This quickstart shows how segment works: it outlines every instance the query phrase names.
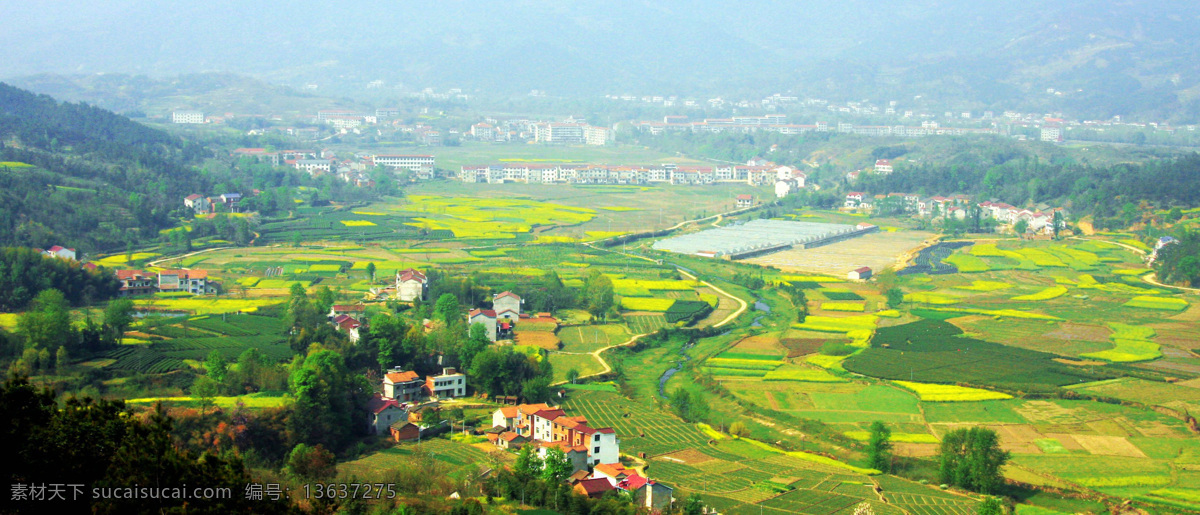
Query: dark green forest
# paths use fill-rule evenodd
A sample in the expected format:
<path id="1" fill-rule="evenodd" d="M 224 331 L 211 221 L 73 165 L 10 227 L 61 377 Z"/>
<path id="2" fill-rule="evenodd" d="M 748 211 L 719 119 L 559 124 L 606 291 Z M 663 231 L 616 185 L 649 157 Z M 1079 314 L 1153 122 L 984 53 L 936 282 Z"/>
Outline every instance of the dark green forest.
<path id="1" fill-rule="evenodd" d="M 80 267 L 78 263 L 69 260 L 47 257 L 33 249 L 25 248 L 0 248 L 0 312 L 21 310 L 27 306 L 39 292 L 49 289 L 56 289 L 63 293 L 65 299 L 71 306 L 80 306 L 114 297 L 120 287 L 120 283 L 112 273 L 101 268 L 94 271 Z"/>

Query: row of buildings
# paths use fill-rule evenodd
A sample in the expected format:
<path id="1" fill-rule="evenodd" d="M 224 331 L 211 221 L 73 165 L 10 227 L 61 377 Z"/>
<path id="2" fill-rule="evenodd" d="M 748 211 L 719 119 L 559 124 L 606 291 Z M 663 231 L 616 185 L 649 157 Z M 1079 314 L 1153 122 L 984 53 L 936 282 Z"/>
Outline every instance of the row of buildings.
<path id="1" fill-rule="evenodd" d="M 441 373 L 428 375 L 423 378 L 416 372 L 394 367 L 386 372 L 382 381 L 382 392 L 374 395 L 368 402 L 369 417 L 367 421 L 369 431 L 375 434 L 388 434 L 397 441 L 416 439 L 419 435 L 411 433 L 415 426 L 414 422 L 420 422 L 422 407 L 432 407 L 431 403 L 467 396 L 467 376 L 454 368 L 447 367 L 442 369 Z"/>
<path id="2" fill-rule="evenodd" d="M 434 155 L 380 154 L 358 153 L 353 158 L 339 159 L 332 151 L 298 150 L 284 150 L 276 151 L 263 148 L 237 148 L 232 153 L 234 157 L 250 157 L 277 166 L 286 166 L 305 171 L 312 175 L 320 173 L 329 173 L 342 174 L 347 172 L 362 171 L 378 166 L 395 170 L 406 170 L 427 178 L 432 178 L 435 166 L 435 159 Z"/>
<path id="3" fill-rule="evenodd" d="M 869 195 L 860 191 L 853 191 L 846 194 L 843 208 L 870 212 L 884 209 L 886 204 L 892 204 L 900 211 L 924 217 L 941 217 L 965 220 L 971 216 L 970 208 L 978 209 L 979 216 L 983 219 L 994 220 L 1003 225 L 1014 226 L 1019 222 L 1026 222 L 1027 232 L 1051 234 L 1056 230 L 1054 219 L 1056 212 L 1062 220 L 1066 220 L 1068 213 L 1062 208 L 1029 209 L 1016 207 L 1005 203 L 988 201 L 974 203 L 969 196 L 963 195 L 923 197 L 919 195 L 907 193 L 896 193 Z"/>
<path id="4" fill-rule="evenodd" d="M 593 428 L 585 416 L 568 416 L 563 409 L 539 403 L 500 407 L 493 414 L 492 429 L 487 432 L 488 439 L 499 448 L 511 450 L 526 446 L 535 446 L 537 454 L 544 459 L 552 448 L 560 450 L 572 464 L 573 473 L 567 480 L 576 492 L 594 498 L 600 497 L 614 490 L 626 491 L 635 503 L 656 512 L 668 509 L 673 501 L 673 488 L 648 478 L 633 469 L 627 468 L 620 463 L 620 442 L 614 429 L 610 427 Z"/>
<path id="5" fill-rule="evenodd" d="M 870 136 L 899 136 L 903 137 L 976 135 L 1001 134 L 998 128 L 943 127 L 937 121 L 925 121 L 919 126 L 895 125 L 857 125 L 845 122 L 832 125 L 826 122 L 817 122 L 813 124 L 787 124 L 786 116 L 781 114 L 770 114 L 762 116 L 747 116 L 689 121 L 686 116 L 667 116 L 661 121 L 639 121 L 633 122 L 634 127 L 641 132 L 656 135 L 677 132 L 706 133 L 742 133 L 771 132 L 788 135 L 802 134 L 813 132 L 832 132 Z"/>
<path id="6" fill-rule="evenodd" d="M 207 270 L 162 270 L 155 273 L 149 273 L 141 270 L 124 269 L 116 271 L 116 275 L 121 284 L 118 295 L 122 297 L 153 294 L 159 292 L 183 292 L 199 295 L 216 293 L 218 286 L 215 282 L 210 281 Z"/>
<path id="7" fill-rule="evenodd" d="M 545 164 L 506 163 L 491 165 L 473 165 L 460 167 L 459 180 L 468 183 L 502 183 L 513 182 L 536 183 L 614 184 L 648 184 L 652 183 L 685 184 L 745 183 L 754 186 L 773 184 L 779 181 L 791 181 L 798 188 L 804 188 L 807 174 L 792 167 L 767 164 L 749 165 L 682 166 L 672 164 L 650 165 Z"/>
<path id="8" fill-rule="evenodd" d="M 467 133 L 471 139 L 490 142 L 527 141 L 550 144 L 585 145 L 605 145 L 614 141 L 614 132 L 611 128 L 591 125 L 584 121 L 571 118 L 561 122 L 521 119 L 513 119 L 501 120 L 491 118 L 473 125 Z"/>

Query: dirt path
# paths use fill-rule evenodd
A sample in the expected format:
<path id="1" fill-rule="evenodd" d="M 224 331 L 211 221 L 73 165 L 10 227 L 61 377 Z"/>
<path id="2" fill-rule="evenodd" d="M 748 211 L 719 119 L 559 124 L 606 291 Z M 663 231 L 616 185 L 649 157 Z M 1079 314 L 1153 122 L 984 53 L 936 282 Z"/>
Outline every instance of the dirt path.
<path id="1" fill-rule="evenodd" d="M 178 256 L 166 257 L 149 262 L 149 266 L 157 267 L 159 263 L 172 260 L 181 260 L 185 258 L 204 253 L 218 250 L 222 250 L 234 248 L 235 247 L 217 247 L 197 251 Z"/>
<path id="2" fill-rule="evenodd" d="M 738 310 L 728 316 L 722 321 L 715 324 L 711 327 L 721 327 L 733 321 L 747 310 L 749 305 L 746 301 L 725 291 L 706 281 L 700 281 L 701 283 L 719 293 L 738 302 L 740 306 Z M 679 272 L 692 280 L 697 280 L 697 277 L 679 268 Z"/>
<path id="3" fill-rule="evenodd" d="M 1140 277 L 1145 282 L 1155 286 L 1187 292 L 1194 293 L 1200 293 L 1200 288 L 1194 288 L 1177 286 L 1165 284 L 1157 281 L 1156 274 L 1152 272 Z M 1095 241 L 1119 246 L 1131 251 L 1140 255 L 1144 256 L 1148 253 L 1143 250 L 1127 244 L 1105 240 L 1090 238 L 1072 237 L 1069 239 L 1089 241 Z"/>
<path id="4" fill-rule="evenodd" d="M 1161 283 L 1157 281 L 1156 274 L 1153 272 L 1141 277 L 1142 280 L 1148 283 L 1156 286 L 1184 291 L 1194 293 L 1200 293 L 1200 288 L 1195 288 L 1176 286 Z"/>
<path id="5" fill-rule="evenodd" d="M 615 347 L 628 346 L 633 344 L 639 339 L 647 334 L 639 334 L 633 336 L 628 340 L 622 343 L 608 346 L 586 354 L 591 355 L 603 365 L 604 369 L 596 373 L 580 376 L 577 380 L 606 374 L 612 371 L 612 369 L 608 362 L 600 355 L 604 352 Z M 566 380 L 550 384 L 554 386 L 565 384 Z M 569 353 L 572 354 L 584 354 L 586 353 Z"/>
<path id="6" fill-rule="evenodd" d="M 1144 250 L 1138 248 L 1127 244 L 1100 239 L 1090 238 L 1085 238 L 1074 236 L 1069 238 L 1073 240 L 1089 241 L 1093 241 L 1115 245 L 1125 248 L 1138 254 L 1144 256 L 1147 254 Z"/>

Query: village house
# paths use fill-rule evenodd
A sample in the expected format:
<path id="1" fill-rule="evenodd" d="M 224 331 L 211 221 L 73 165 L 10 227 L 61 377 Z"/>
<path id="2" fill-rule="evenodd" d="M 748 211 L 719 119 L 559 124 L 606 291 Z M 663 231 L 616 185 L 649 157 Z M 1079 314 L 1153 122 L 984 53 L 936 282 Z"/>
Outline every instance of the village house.
<path id="1" fill-rule="evenodd" d="M 385 434 L 394 423 L 399 422 L 407 421 L 408 417 L 407 410 L 394 400 L 386 398 L 380 395 L 376 395 L 368 401 L 367 406 L 369 413 L 369 427 L 368 429 L 371 434 Z"/>
<path id="2" fill-rule="evenodd" d="M 397 271 L 396 276 L 396 293 L 399 300 L 405 302 L 411 302 L 424 299 L 428 289 L 428 278 L 421 272 L 411 268 L 405 270 Z"/>
<path id="3" fill-rule="evenodd" d="M 187 292 L 196 295 L 215 293 L 215 284 L 209 283 L 207 270 L 163 270 L 158 273 L 158 282 L 157 287 L 159 292 Z"/>
<path id="4" fill-rule="evenodd" d="M 330 312 L 327 314 L 327 318 L 332 322 L 338 315 L 348 315 L 357 318 L 361 318 L 365 312 L 365 306 L 360 304 L 352 305 L 335 305 L 337 304 L 331 306 Z"/>
<path id="5" fill-rule="evenodd" d="M 619 441 L 613 428 L 591 428 L 584 416 L 568 417 L 563 410 L 551 407 L 546 404 L 524 404 L 517 406 L 508 406 L 500 408 L 493 413 L 493 426 L 504 428 L 536 441 L 552 443 L 561 442 L 569 448 L 583 447 L 587 456 L 586 461 L 587 465 L 606 463 L 619 463 Z"/>
<path id="6" fill-rule="evenodd" d="M 891 161 L 887 159 L 880 159 L 875 162 L 874 169 L 875 173 L 885 175 L 893 173 L 893 166 Z"/>
<path id="7" fill-rule="evenodd" d="M 466 375 L 456 371 L 456 369 L 447 367 L 443 369 L 442 374 L 437 375 L 427 376 L 425 388 L 429 396 L 435 400 L 462 397 L 466 395 Z"/>
<path id="8" fill-rule="evenodd" d="M 211 204 L 208 198 L 198 194 L 193 194 L 185 197 L 184 202 L 185 207 L 191 209 L 198 214 L 202 214 L 211 211 Z"/>
<path id="9" fill-rule="evenodd" d="M 48 249 L 42 251 L 43 254 L 50 257 L 72 260 L 77 260 L 75 248 L 66 248 L 58 245 L 54 245 Z"/>
<path id="10" fill-rule="evenodd" d="M 488 339 L 493 342 L 497 341 L 499 334 L 499 328 L 497 322 L 496 314 L 494 310 L 473 309 L 467 313 L 467 321 L 468 329 L 475 324 L 482 324 L 485 328 Z"/>
<path id="11" fill-rule="evenodd" d="M 579 481 L 574 485 L 573 490 L 577 493 L 594 499 L 603 497 L 606 493 L 615 489 L 611 482 L 606 479 L 600 478 L 593 478 L 591 479 L 584 479 Z"/>
<path id="12" fill-rule="evenodd" d="M 387 372 L 383 380 L 383 397 L 405 403 L 416 402 L 422 395 L 425 383 L 415 371 L 405 371 L 398 367 L 394 367 Z"/>
<path id="13" fill-rule="evenodd" d="M 746 194 L 742 194 L 737 196 L 736 200 L 736 204 L 738 208 L 742 208 L 751 207 L 753 204 L 753 196 Z"/>
<path id="14" fill-rule="evenodd" d="M 865 193 L 856 191 L 854 192 L 849 192 L 845 197 L 844 207 L 849 208 L 856 208 L 863 203 Z"/>
<path id="15" fill-rule="evenodd" d="M 116 275 L 121 284 L 118 294 L 121 297 L 153 294 L 157 289 L 157 277 L 140 270 L 117 270 Z"/>
<path id="16" fill-rule="evenodd" d="M 497 319 L 507 319 L 511 322 L 520 318 L 521 308 L 523 301 L 520 296 L 508 291 L 494 295 L 492 300 L 493 310 L 496 314 Z"/>
<path id="17" fill-rule="evenodd" d="M 562 451 L 572 465 L 572 472 L 586 471 L 588 467 L 587 447 L 583 445 L 572 445 L 565 441 L 561 440 L 550 442 L 538 442 L 538 456 L 544 460 L 547 456 L 550 449 L 556 448 Z"/>
<path id="18" fill-rule="evenodd" d="M 365 324 L 359 320 L 349 315 L 338 315 L 330 322 L 341 331 L 347 334 L 347 336 L 352 343 L 356 343 L 360 338 L 360 330 Z"/>

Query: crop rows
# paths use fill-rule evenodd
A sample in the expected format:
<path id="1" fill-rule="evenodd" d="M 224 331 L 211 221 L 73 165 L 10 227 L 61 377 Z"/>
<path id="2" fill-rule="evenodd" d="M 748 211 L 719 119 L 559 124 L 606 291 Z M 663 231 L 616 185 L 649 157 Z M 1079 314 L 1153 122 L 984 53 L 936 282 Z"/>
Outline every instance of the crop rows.
<path id="1" fill-rule="evenodd" d="M 600 392 L 580 392 L 565 403 L 565 408 L 571 415 L 585 415 L 593 427 L 611 426 L 616 430 L 620 439 L 633 451 L 645 452 L 649 455 L 655 455 L 682 449 L 703 446 L 707 440 L 698 430 L 670 416 L 652 412 L 643 407 L 624 400 L 616 395 Z"/>
<path id="2" fill-rule="evenodd" d="M 660 314 L 652 315 L 628 315 L 624 317 L 626 323 L 635 334 L 643 334 L 652 333 L 662 328 L 669 326 L 664 316 Z"/>
<path id="3" fill-rule="evenodd" d="M 972 242 L 943 242 L 921 250 L 913 260 L 911 265 L 899 271 L 897 275 L 925 274 L 934 275 L 952 274 L 960 272 L 957 267 L 943 261 L 957 249 L 972 245 Z"/>
<path id="4" fill-rule="evenodd" d="M 186 367 L 180 360 L 162 355 L 156 352 L 141 348 L 124 347 L 103 353 L 103 357 L 117 360 L 107 368 L 133 372 L 152 373 L 163 373 Z"/>

